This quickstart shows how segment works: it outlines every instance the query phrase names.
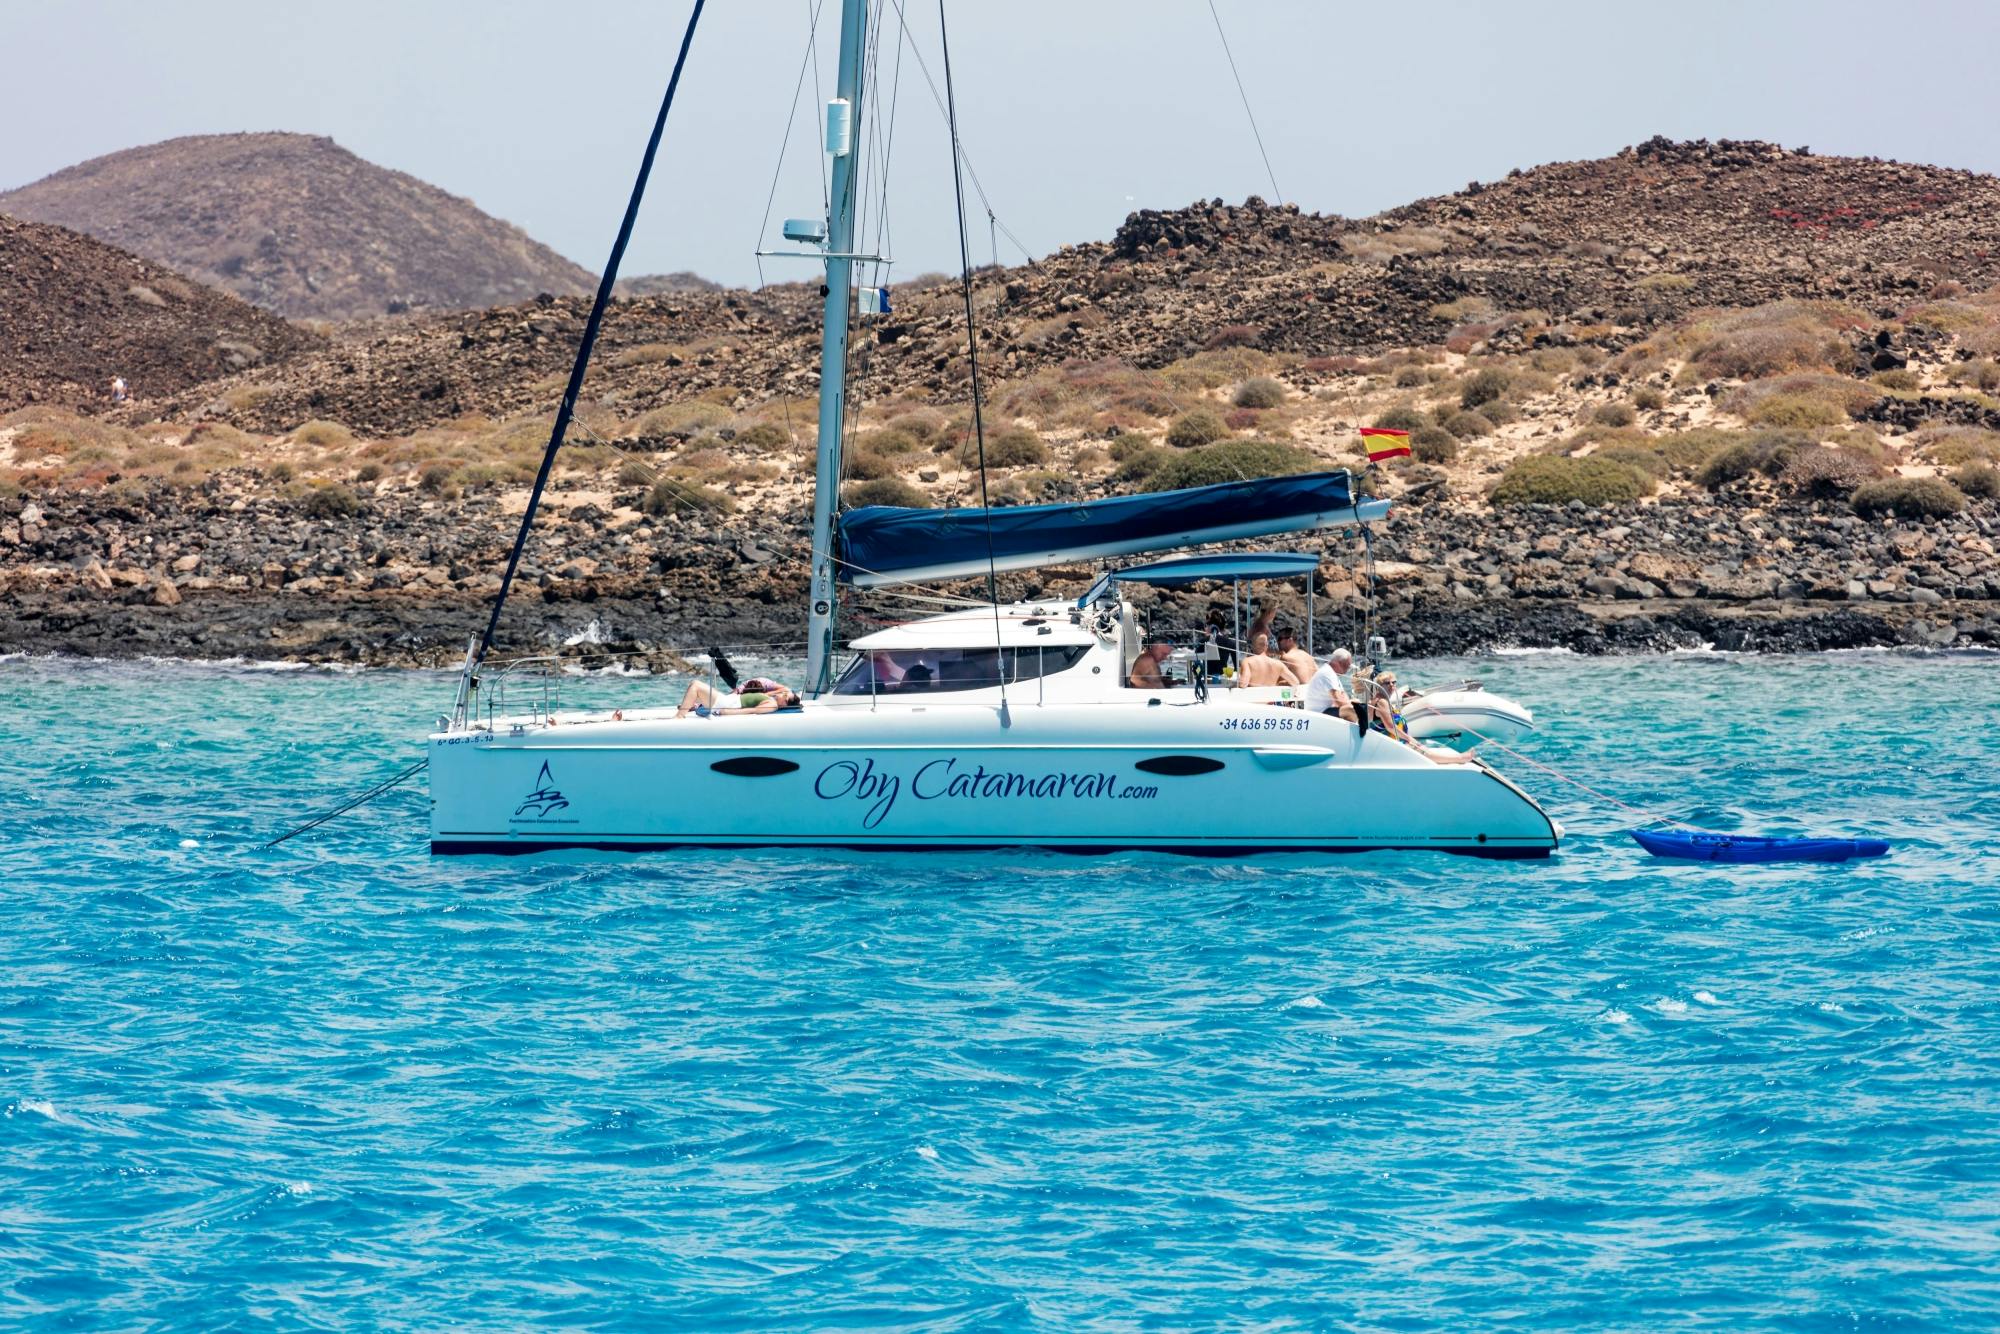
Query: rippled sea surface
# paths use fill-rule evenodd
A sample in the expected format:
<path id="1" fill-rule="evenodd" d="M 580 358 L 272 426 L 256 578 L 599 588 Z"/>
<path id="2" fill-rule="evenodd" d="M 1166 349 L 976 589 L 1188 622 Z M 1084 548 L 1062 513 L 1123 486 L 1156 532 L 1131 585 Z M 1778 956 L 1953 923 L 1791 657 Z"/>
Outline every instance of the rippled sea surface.
<path id="1" fill-rule="evenodd" d="M 1471 665 L 1544 719 L 1522 751 L 1613 796 L 1723 828 L 1883 833 L 1893 856 L 1857 866 L 1707 867 L 1650 861 L 1621 833 L 1634 819 L 1521 762 L 1498 757 L 1573 833 L 1549 863 L 1490 863 L 1414 854 L 1211 862 L 1158 856 L 753 854 L 431 859 L 420 782 L 272 852 L 262 840 L 411 761 L 449 679 L 166 665 L 0 662 L 0 794 L 0 1323 L 34 1327 L 739 1328 L 1990 1328 L 2000 1323 L 2000 888 L 1994 857 L 2000 667 L 1991 658 L 1500 658 Z M 648 703 L 677 694 L 669 683 L 598 678 L 577 687 L 583 699 Z M 1438 662 L 1404 672 L 1435 681 L 1468 666 Z"/>

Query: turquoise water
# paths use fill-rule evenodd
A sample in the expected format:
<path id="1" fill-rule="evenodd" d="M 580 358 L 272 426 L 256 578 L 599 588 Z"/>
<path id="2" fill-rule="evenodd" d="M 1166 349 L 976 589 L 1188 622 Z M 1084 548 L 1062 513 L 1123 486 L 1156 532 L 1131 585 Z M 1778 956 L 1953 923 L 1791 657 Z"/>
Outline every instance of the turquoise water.
<path id="1" fill-rule="evenodd" d="M 1518 762 L 1503 765 L 1570 825 L 1572 842 L 1547 864 L 1401 855 L 1217 863 L 1150 856 L 706 854 L 431 860 L 417 786 L 274 852 L 259 841 L 416 757 L 412 739 L 449 700 L 445 677 L 127 664 L 0 662 L 0 788 L 11 807 L 0 850 L 0 1323 L 41 1328 L 1203 1328 L 1976 1328 L 2000 1324 L 2000 886 L 1993 859 L 1996 661 L 1867 654 L 1819 659 L 1516 657 L 1475 664 L 1545 720 L 1524 751 L 1624 798 L 1723 827 L 1879 832 L 1898 841 L 1889 860 L 1847 867 L 1696 867 L 1649 861 L 1619 831 L 1630 822 Z M 604 702 L 672 698 L 671 684 L 600 678 L 579 689 Z"/>

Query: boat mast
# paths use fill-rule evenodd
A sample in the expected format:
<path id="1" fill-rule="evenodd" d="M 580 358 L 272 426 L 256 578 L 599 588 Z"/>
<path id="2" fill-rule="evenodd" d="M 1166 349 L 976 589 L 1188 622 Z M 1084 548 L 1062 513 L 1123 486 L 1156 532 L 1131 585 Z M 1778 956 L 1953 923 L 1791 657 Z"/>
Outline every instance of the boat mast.
<path id="1" fill-rule="evenodd" d="M 843 0 L 836 98 L 827 111 L 827 151 L 833 156 L 826 242 L 825 294 L 811 562 L 810 596 L 805 693 L 813 696 L 829 689 L 837 583 L 833 547 L 846 397 L 846 371 L 858 168 L 856 140 L 861 118 L 867 0 Z"/>

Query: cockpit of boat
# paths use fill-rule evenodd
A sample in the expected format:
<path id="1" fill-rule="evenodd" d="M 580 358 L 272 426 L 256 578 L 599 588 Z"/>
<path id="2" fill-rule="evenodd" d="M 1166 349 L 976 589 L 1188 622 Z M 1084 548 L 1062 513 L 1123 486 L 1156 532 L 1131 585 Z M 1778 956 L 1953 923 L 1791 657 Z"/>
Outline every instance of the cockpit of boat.
<path id="1" fill-rule="evenodd" d="M 1116 670 L 1115 625 L 1066 606 L 1017 604 L 998 608 L 981 607 L 887 628 L 851 641 L 855 655 L 830 692 L 832 697 L 914 698 L 957 694 L 1047 680 L 1068 673 L 1100 677 Z"/>

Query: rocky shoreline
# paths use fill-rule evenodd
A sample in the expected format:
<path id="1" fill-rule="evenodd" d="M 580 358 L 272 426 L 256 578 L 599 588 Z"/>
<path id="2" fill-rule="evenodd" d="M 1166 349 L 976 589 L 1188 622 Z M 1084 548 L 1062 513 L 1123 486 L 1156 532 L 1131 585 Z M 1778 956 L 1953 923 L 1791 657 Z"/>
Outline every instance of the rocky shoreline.
<path id="1" fill-rule="evenodd" d="M 1497 648 L 1561 648 L 1587 654 L 1714 647 L 1781 652 L 1897 646 L 2000 647 L 2000 507 L 1984 501 L 1947 520 L 1861 519 L 1843 505 L 1735 495 L 1591 510 L 1578 505 L 1501 508 L 1442 499 L 1404 505 L 1374 533 L 1376 628 L 1399 656 L 1466 654 Z M 514 519 L 491 493 L 446 503 L 390 491 L 337 523 L 317 522 L 291 497 L 242 493 L 221 481 L 198 489 L 60 491 L 0 501 L 0 651 L 106 657 L 250 658 L 383 666 L 452 666 L 484 623 Z M 645 515 L 615 502 L 557 510 L 531 550 L 502 628 L 501 652 L 610 656 L 637 670 L 672 670 L 709 644 L 794 646 L 803 634 L 804 569 L 797 544 L 738 520 Z M 1368 579 L 1357 540 L 1330 533 L 1316 595 L 1323 636 L 1357 625 Z M 1092 575 L 1082 568 L 1004 577 L 1003 596 L 1075 596 Z M 1196 624 L 1228 592 L 1161 594 L 1148 615 L 1166 628 Z M 857 610 L 900 618 L 929 611 L 860 598 Z M 1303 589 L 1274 594 L 1297 614 Z"/>

